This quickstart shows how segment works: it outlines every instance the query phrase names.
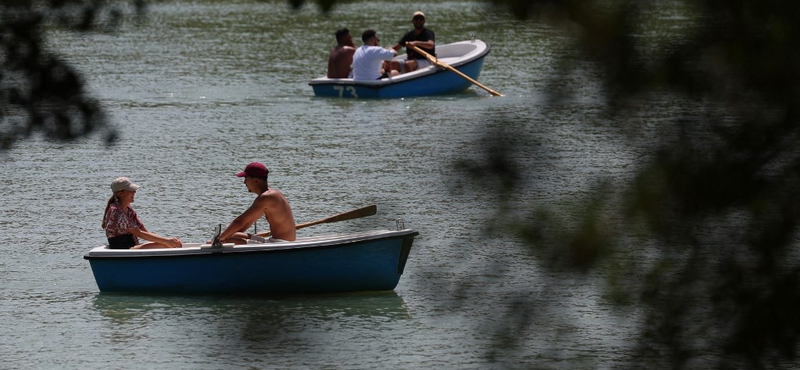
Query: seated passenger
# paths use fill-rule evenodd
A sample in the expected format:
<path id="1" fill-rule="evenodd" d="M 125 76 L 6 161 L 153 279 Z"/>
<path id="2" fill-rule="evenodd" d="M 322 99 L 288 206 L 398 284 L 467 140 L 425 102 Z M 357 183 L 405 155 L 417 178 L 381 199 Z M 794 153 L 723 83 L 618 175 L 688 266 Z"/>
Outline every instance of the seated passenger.
<path id="1" fill-rule="evenodd" d="M 353 55 L 356 49 L 353 43 L 352 38 L 347 28 L 343 28 L 336 31 L 335 35 L 337 40 L 337 45 L 331 51 L 329 56 L 327 78 L 352 78 L 352 69 Z"/>
<path id="2" fill-rule="evenodd" d="M 104 214 L 102 226 L 106 233 L 109 249 L 140 249 L 163 248 L 180 248 L 182 244 L 181 240 L 176 237 L 170 238 L 161 236 L 147 230 L 131 205 L 134 201 L 135 194 L 139 186 L 133 183 L 126 177 L 120 177 L 113 180 L 111 187 L 113 194 L 108 201 Z M 140 243 L 139 238 L 147 240 L 147 242 Z"/>
<path id="3" fill-rule="evenodd" d="M 375 30 L 367 30 L 362 33 L 362 40 L 365 44 L 356 50 L 353 59 L 353 76 L 354 80 L 375 80 L 395 76 L 400 73 L 396 71 L 384 71 L 382 68 L 383 61 L 391 61 L 396 55 L 396 51 L 389 48 L 385 48 L 378 46 L 380 40 Z"/>

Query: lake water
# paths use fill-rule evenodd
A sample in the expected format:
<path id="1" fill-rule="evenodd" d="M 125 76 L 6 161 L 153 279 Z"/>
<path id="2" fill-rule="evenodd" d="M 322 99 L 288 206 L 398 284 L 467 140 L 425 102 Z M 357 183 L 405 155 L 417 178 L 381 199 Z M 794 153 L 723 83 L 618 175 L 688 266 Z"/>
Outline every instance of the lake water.
<path id="1" fill-rule="evenodd" d="M 101 102 L 122 139 L 112 147 L 105 147 L 99 135 L 68 144 L 29 140 L 0 155 L 3 192 L 0 207 L 0 242 L 4 246 L 0 272 L 0 369 L 218 369 L 533 368 L 610 369 L 626 365 L 625 351 L 635 347 L 638 313 L 618 310 L 601 296 L 602 278 L 566 277 L 557 291 L 547 284 L 548 273 L 512 239 L 484 237 L 484 222 L 497 189 L 469 190 L 453 164 L 464 158 L 478 158 L 487 145 L 487 129 L 512 130 L 520 137 L 531 137 L 530 156 L 518 159 L 540 165 L 526 192 L 516 196 L 523 203 L 567 204 L 586 193 L 600 175 L 625 179 L 641 155 L 599 118 L 598 82 L 588 74 L 552 81 L 562 57 L 572 55 L 569 35 L 532 21 L 520 22 L 475 2 L 352 1 L 326 14 L 311 6 L 294 12 L 282 1 L 158 1 L 149 8 L 147 22 L 128 21 L 118 33 L 78 35 L 54 31 L 49 43 L 83 75 L 93 95 Z M 236 174 L 250 161 L 261 161 L 271 169 L 270 184 L 286 193 L 301 223 L 372 204 L 379 206 L 377 216 L 304 229 L 299 236 L 394 228 L 396 218 L 420 232 L 398 287 L 390 292 L 283 297 L 172 297 L 99 294 L 84 253 L 106 241 L 100 223 L 112 178 L 126 175 L 141 186 L 134 205 L 149 230 L 192 243 L 208 239 L 216 225 L 229 222 L 253 201 Z M 359 46 L 361 30 L 373 27 L 388 46 L 410 28 L 413 11 L 424 10 L 440 44 L 476 37 L 492 45 L 479 81 L 506 96 L 495 98 L 475 86 L 457 96 L 361 101 L 314 98 L 308 80 L 323 75 L 336 28 L 349 27 Z M 543 93 L 550 85 L 581 85 L 562 105 L 548 105 Z M 544 308 L 524 326 L 506 316 L 521 300 Z M 655 126 L 660 118 L 656 109 L 645 123 Z"/>

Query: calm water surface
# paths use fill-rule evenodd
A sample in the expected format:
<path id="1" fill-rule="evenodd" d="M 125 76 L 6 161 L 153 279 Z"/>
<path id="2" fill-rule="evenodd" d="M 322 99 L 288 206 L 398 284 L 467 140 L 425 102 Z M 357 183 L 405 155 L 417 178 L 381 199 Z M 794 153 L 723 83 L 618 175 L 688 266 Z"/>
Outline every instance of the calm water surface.
<path id="1" fill-rule="evenodd" d="M 543 171 L 530 180 L 530 192 L 517 195 L 525 203 L 544 201 L 557 204 L 585 193 L 597 176 L 625 177 L 639 156 L 616 135 L 610 136 L 598 114 L 597 82 L 588 76 L 570 76 L 583 87 L 562 106 L 546 106 L 542 94 L 558 66 L 555 59 L 571 53 L 568 35 L 533 22 L 519 22 L 472 2 L 438 1 L 423 5 L 407 1 L 359 1 L 343 4 L 326 16 L 312 6 L 293 13 L 282 1 L 160 1 L 149 8 L 147 23 L 127 22 L 119 33 L 84 35 L 52 33 L 52 48 L 84 73 L 93 95 L 102 102 L 122 139 L 109 149 L 95 136 L 69 145 L 29 140 L 0 155 L 3 191 L 0 209 L 0 242 L 4 246 L 0 269 L 0 368 L 256 369 L 261 368 L 614 368 L 625 364 L 624 354 L 636 332 L 636 313 L 615 311 L 598 293 L 601 282 L 577 277 L 569 290 L 553 291 L 538 282 L 544 271 L 512 241 L 482 237 L 482 220 L 495 190 L 485 189 L 477 194 L 463 189 L 453 163 L 461 158 L 477 158 L 486 144 L 486 128 L 506 128 L 533 138 Z M 196 243 L 209 238 L 215 225 L 228 222 L 253 200 L 235 174 L 250 161 L 263 161 L 271 170 L 270 183 L 288 195 L 300 223 L 371 204 L 378 204 L 377 216 L 305 229 L 299 235 L 392 228 L 398 218 L 420 232 L 399 285 L 393 292 L 314 296 L 268 297 L 155 297 L 99 294 L 84 253 L 105 241 L 100 222 L 112 178 L 125 175 L 142 185 L 134 205 L 150 230 Z M 334 30 L 345 25 L 358 37 L 365 28 L 375 28 L 388 46 L 411 27 L 411 13 L 424 10 L 440 44 L 478 37 L 492 45 L 480 81 L 507 96 L 498 99 L 475 87 L 459 95 L 371 102 L 314 98 L 307 81 L 324 74 Z M 520 298 L 548 304 L 531 326 L 520 328 L 503 318 Z M 520 346 L 511 348 L 495 345 L 505 336 L 521 338 Z M 657 112 L 644 123 L 658 122 Z"/>

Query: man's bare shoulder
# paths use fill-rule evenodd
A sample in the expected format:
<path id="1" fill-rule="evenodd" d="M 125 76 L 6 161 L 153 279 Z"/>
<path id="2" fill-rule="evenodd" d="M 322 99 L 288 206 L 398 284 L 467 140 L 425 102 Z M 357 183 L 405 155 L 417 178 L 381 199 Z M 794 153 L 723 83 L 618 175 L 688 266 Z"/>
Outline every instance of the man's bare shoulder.
<path id="1" fill-rule="evenodd" d="M 257 201 L 263 201 L 267 202 L 273 200 L 283 199 L 285 198 L 283 194 L 279 190 L 274 188 L 271 188 L 263 192 L 257 197 Z"/>
<path id="2" fill-rule="evenodd" d="M 332 50 L 333 53 L 354 53 L 356 49 L 355 47 L 343 45 L 336 45 Z"/>

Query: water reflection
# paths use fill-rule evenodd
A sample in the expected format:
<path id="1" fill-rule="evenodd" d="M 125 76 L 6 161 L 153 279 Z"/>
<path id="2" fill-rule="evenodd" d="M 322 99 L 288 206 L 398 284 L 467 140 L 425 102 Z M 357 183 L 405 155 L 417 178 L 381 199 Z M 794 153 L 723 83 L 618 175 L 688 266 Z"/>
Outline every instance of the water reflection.
<path id="1" fill-rule="evenodd" d="M 397 327 L 413 327 L 403 323 L 412 317 L 402 298 L 394 292 L 385 292 L 318 295 L 301 295 L 270 297 L 236 297 L 214 296 L 187 297 L 137 296 L 98 293 L 93 300 L 92 309 L 107 321 L 101 325 L 101 335 L 116 348 L 142 347 L 149 351 L 172 351 L 162 346 L 177 343 L 197 351 L 178 351 L 161 357 L 175 363 L 216 362 L 246 352 L 247 358 L 231 358 L 225 363 L 244 363 L 258 367 L 264 366 L 263 361 L 295 366 L 311 361 L 317 362 L 328 361 L 334 356 L 342 356 L 341 349 L 343 345 L 351 351 L 379 343 L 386 343 L 386 338 L 397 334 Z M 352 360 L 358 356 L 345 355 L 340 361 Z M 362 333 L 354 337 L 353 332 Z"/>
<path id="2" fill-rule="evenodd" d="M 277 325 L 284 323 L 297 323 L 310 318 L 317 320 L 327 320 L 349 317 L 378 320 L 398 320 L 407 319 L 411 316 L 402 298 L 395 291 L 312 295 L 288 295 L 261 297 L 257 296 L 241 297 L 217 296 L 182 296 L 135 295 L 104 293 L 98 293 L 93 300 L 93 310 L 116 324 L 129 324 L 178 315 L 213 315 L 219 317 L 237 317 L 251 319 L 258 322 L 271 322 Z"/>

